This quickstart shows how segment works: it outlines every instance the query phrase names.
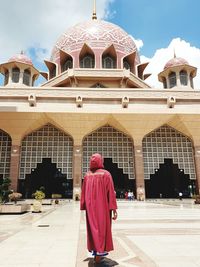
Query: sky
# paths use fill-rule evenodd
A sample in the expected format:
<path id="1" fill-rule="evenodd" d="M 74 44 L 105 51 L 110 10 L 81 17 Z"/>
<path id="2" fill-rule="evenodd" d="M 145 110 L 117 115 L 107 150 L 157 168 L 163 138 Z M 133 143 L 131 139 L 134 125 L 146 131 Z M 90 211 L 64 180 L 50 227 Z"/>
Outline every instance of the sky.
<path id="1" fill-rule="evenodd" d="M 97 15 L 99 19 L 104 19 L 120 26 L 133 37 L 138 48 L 141 60 L 141 62 L 150 62 L 145 73 L 153 73 L 146 81 L 151 87 L 162 88 L 162 84 L 158 81 L 157 74 L 162 71 L 167 61 L 173 57 L 175 52 L 177 57 L 182 57 L 186 59 L 190 65 L 197 67 L 200 73 L 200 15 L 199 17 L 200 4 L 200 0 L 151 0 L 97 0 Z M 23 50 L 32 60 L 36 68 L 43 71 L 47 71 L 43 60 L 50 58 L 52 48 L 61 34 L 68 28 L 79 22 L 91 19 L 93 0 L 36 0 L 32 1 L 22 0 L 0 0 L 0 59 L 0 63 L 6 62 L 9 58 Z M 197 76 L 194 80 L 195 88 L 200 90 L 200 75 L 197 71 Z M 38 84 L 42 83 L 43 79 L 40 79 Z M 0 80 L 0 85 L 2 85 L 2 76 Z"/>

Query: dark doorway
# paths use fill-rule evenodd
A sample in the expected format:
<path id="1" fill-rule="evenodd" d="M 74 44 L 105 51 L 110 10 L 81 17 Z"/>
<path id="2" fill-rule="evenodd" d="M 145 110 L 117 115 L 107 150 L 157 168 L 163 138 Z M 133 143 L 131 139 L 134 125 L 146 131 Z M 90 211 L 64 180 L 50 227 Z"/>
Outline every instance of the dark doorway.
<path id="1" fill-rule="evenodd" d="M 38 163 L 36 169 L 32 169 L 31 174 L 26 175 L 25 186 L 24 184 L 25 190 L 25 197 L 27 198 L 31 198 L 33 193 L 37 190 L 39 190 L 41 186 L 45 188 L 45 192 L 46 198 L 51 198 L 53 193 L 54 194 L 59 194 L 63 196 L 61 197 L 65 197 L 69 196 L 69 190 L 71 193 L 72 189 L 72 180 L 66 179 L 66 175 L 63 175 L 60 169 L 56 167 L 56 164 L 51 162 L 51 158 L 43 158 L 42 163 Z"/>
<path id="2" fill-rule="evenodd" d="M 128 174 L 124 174 L 122 168 L 118 168 L 117 163 L 113 163 L 111 158 L 104 158 L 104 168 L 110 172 L 112 176 L 116 193 L 118 199 L 119 197 L 120 199 L 120 195 L 124 194 L 129 190 L 133 191 L 135 195 L 135 179 L 130 179 L 128 178 Z"/>
<path id="3" fill-rule="evenodd" d="M 0 174 L 0 185 L 2 185 L 3 181 L 3 174 Z"/>
<path id="4" fill-rule="evenodd" d="M 160 164 L 160 168 L 154 171 L 156 173 L 150 176 L 150 180 L 145 180 L 145 186 L 147 198 L 161 198 L 159 197 L 166 198 L 177 198 L 179 192 L 182 192 L 184 197 L 188 197 L 190 196 L 189 189 L 190 182 L 189 175 L 185 174 L 183 169 L 179 169 L 177 164 L 174 164 L 172 159 L 164 159 L 164 164 Z"/>

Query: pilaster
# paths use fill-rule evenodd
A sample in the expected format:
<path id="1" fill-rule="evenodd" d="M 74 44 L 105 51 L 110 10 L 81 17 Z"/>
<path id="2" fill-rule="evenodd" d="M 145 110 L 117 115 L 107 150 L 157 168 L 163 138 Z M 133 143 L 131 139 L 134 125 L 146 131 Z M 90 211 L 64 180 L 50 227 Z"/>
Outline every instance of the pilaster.
<path id="1" fill-rule="evenodd" d="M 73 199 L 80 199 L 81 190 L 82 174 L 82 146 L 80 145 L 74 145 L 73 156 Z"/>
<path id="2" fill-rule="evenodd" d="M 19 145 L 12 145 L 11 152 L 10 169 L 11 188 L 13 190 L 16 192 L 17 192 L 18 188 L 18 177 L 19 173 L 20 159 L 20 151 L 21 149 Z"/>
<path id="3" fill-rule="evenodd" d="M 142 150 L 142 142 L 134 145 L 134 149 L 135 163 L 135 167 L 136 185 L 136 195 L 138 191 L 138 188 L 143 188 L 144 190 L 144 195 L 145 193 L 145 188 L 144 171 L 143 155 Z M 138 196 L 137 197 L 138 199 Z"/>
<path id="4" fill-rule="evenodd" d="M 196 146 L 194 146 L 194 158 L 195 162 L 196 176 L 196 193 L 199 194 L 200 194 L 200 145 Z"/>

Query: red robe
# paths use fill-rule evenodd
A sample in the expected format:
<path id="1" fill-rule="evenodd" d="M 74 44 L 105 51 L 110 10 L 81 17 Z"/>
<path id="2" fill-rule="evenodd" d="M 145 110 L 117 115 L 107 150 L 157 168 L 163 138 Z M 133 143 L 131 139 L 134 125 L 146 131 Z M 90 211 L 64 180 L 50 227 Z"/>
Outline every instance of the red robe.
<path id="1" fill-rule="evenodd" d="M 87 247 L 89 251 L 93 251 L 100 252 L 109 251 L 113 250 L 113 245 L 111 229 L 111 211 L 117 209 L 116 197 L 114 189 L 113 182 L 111 174 L 107 171 L 103 169 L 103 160 L 100 154 L 95 154 L 91 157 L 90 166 L 90 171 L 85 175 L 83 184 L 82 189 L 80 210 L 86 210 L 87 236 Z"/>

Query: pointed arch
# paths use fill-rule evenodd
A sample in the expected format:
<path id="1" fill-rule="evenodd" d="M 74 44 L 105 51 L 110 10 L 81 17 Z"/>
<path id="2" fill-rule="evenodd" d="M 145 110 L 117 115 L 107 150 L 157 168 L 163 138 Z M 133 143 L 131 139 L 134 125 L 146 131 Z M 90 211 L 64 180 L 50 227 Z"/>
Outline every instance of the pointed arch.
<path id="1" fill-rule="evenodd" d="M 46 60 L 44 60 L 44 61 L 46 65 L 49 70 L 49 77 L 48 75 L 49 80 L 55 77 L 56 77 L 58 70 L 57 64 L 53 62 Z"/>
<path id="2" fill-rule="evenodd" d="M 65 52 L 66 51 L 60 50 L 59 49 L 60 53 L 60 62 L 61 72 L 63 72 L 69 69 L 73 68 L 73 58 L 70 54 Z"/>
<path id="3" fill-rule="evenodd" d="M 142 63 L 137 66 L 138 77 L 143 80 L 145 80 L 144 77 L 144 71 L 148 65 L 150 63 L 148 62 L 144 62 L 146 63 Z M 149 76 L 152 74 L 148 74 Z"/>
<path id="4" fill-rule="evenodd" d="M 144 166 L 144 171 L 145 179 L 150 179 L 150 174 L 155 174 L 155 170 L 158 169 L 160 164 L 163 164 L 165 159 L 172 159 L 174 164 L 177 164 L 180 169 L 184 170 L 184 172 L 190 176 L 190 179 L 196 179 L 196 175 L 195 168 L 193 152 L 193 145 L 191 139 L 182 133 L 177 130 L 166 124 L 165 124 L 146 135 L 143 139 L 142 144 L 143 148 Z"/>
<path id="5" fill-rule="evenodd" d="M 136 52 L 134 52 L 128 55 L 123 58 L 123 68 L 128 69 L 133 73 L 135 74 L 135 62 Z"/>
<path id="6" fill-rule="evenodd" d="M 95 55 L 92 49 L 86 44 L 84 44 L 80 52 L 79 57 L 80 67 L 83 68 L 94 68 L 95 66 Z"/>
<path id="7" fill-rule="evenodd" d="M 10 135 L 6 132 L 4 130 L 0 129 L 0 165 L 0 180 L 3 178 L 9 178 L 10 174 L 10 170 L 11 152 L 12 140 Z"/>
<path id="8" fill-rule="evenodd" d="M 83 139 L 83 175 L 88 169 L 89 163 L 89 159 L 93 153 L 100 153 L 105 158 L 111 158 L 113 163 L 116 163 L 119 168 L 123 169 L 123 173 L 128 175 L 128 179 L 135 179 L 134 168 L 134 150 L 133 141 L 131 137 L 126 134 L 107 124 L 93 131 L 87 135 Z"/>
<path id="9" fill-rule="evenodd" d="M 25 179 L 27 174 L 30 174 L 32 170 L 36 168 L 38 163 L 42 163 L 42 158 L 50 158 L 52 162 L 56 164 L 57 168 L 61 169 L 62 173 L 66 175 L 68 179 L 72 179 L 72 168 L 73 146 L 73 138 L 68 134 L 67 134 L 53 125 L 48 123 L 43 126 L 33 131 L 25 136 L 24 137 L 21 144 L 21 149 L 20 172 L 20 179 Z"/>
<path id="10" fill-rule="evenodd" d="M 102 68 L 114 69 L 117 68 L 117 55 L 114 45 L 112 45 L 109 47 L 103 52 L 102 57 Z"/>

